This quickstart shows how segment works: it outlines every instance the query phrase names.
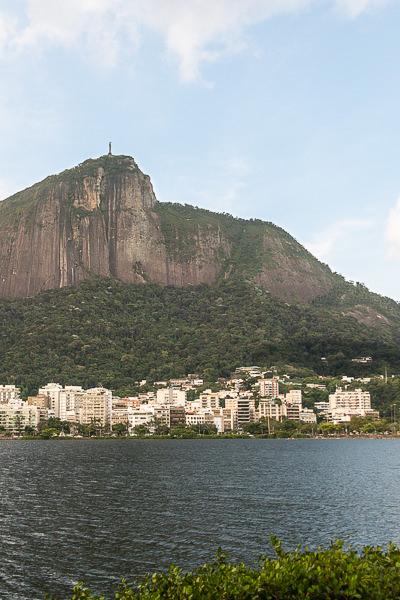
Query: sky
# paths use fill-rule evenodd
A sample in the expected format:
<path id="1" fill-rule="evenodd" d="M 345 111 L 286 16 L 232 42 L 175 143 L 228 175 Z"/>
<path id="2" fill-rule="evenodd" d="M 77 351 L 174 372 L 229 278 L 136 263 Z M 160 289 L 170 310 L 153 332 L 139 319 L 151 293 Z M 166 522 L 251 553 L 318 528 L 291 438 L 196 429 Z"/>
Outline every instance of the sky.
<path id="1" fill-rule="evenodd" d="M 400 301 L 400 0 L 67 0 L 0 0 L 0 200 L 50 175 L 107 152 L 110 139 L 115 154 L 132 154 L 142 170 L 151 176 L 158 200 L 186 203 L 246 218 L 259 218 L 282 226 L 326 264 L 349 279 L 365 283 L 370 289 Z"/>

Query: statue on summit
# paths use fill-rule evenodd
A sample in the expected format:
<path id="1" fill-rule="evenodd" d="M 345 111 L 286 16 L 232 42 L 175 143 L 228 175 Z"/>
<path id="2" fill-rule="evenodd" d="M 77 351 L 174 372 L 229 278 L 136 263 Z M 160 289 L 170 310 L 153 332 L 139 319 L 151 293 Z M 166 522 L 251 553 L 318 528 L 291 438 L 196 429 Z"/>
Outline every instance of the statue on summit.
<path id="1" fill-rule="evenodd" d="M 108 156 L 111 156 L 112 154 L 112 142 L 109 142 L 109 149 Z"/>

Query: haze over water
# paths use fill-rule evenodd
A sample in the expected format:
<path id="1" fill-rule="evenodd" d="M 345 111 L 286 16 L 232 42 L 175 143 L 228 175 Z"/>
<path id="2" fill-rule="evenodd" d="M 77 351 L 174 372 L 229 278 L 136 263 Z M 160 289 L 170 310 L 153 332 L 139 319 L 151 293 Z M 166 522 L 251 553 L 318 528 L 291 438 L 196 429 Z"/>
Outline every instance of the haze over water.
<path id="1" fill-rule="evenodd" d="M 213 557 L 219 545 L 234 558 L 254 562 L 260 554 L 270 551 L 269 536 L 276 533 L 290 548 L 297 544 L 326 545 L 333 539 L 339 537 L 357 544 L 384 544 L 390 541 L 400 543 L 400 440 L 254 440 L 210 440 L 44 441 L 0 442 L 0 586 L 2 599 L 36 599 L 48 592 L 63 598 L 76 580 L 83 580 L 95 591 L 110 594 L 122 576 L 131 581 L 147 572 L 167 567 L 172 560 L 184 568 L 194 567 Z"/>

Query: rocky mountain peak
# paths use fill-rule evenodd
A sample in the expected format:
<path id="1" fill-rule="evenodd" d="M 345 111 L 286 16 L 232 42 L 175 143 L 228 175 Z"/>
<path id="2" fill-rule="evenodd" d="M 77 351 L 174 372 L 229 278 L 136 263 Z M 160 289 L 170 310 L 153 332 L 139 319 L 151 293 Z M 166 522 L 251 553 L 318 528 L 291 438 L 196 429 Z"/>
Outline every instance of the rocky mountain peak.
<path id="1" fill-rule="evenodd" d="M 0 297 L 31 296 L 43 290 L 73 285 L 93 275 L 116 278 L 127 283 L 154 283 L 177 286 L 211 284 L 220 279 L 239 277 L 252 281 L 273 295 L 290 302 L 306 302 L 324 294 L 332 287 L 335 277 L 329 269 L 314 258 L 286 232 L 270 223 L 254 220 L 249 221 L 188 206 L 157 202 L 149 176 L 143 174 L 132 157 L 120 155 L 106 155 L 86 160 L 75 167 L 54 175 L 0 203 Z"/>

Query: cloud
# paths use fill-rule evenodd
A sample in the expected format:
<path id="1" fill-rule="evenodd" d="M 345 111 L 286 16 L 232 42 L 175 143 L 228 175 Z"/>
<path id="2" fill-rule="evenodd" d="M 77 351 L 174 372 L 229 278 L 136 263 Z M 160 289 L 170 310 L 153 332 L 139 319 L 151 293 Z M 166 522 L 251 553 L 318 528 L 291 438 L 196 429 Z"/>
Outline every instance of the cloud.
<path id="1" fill-rule="evenodd" d="M 386 255 L 389 260 L 400 260 L 400 197 L 391 209 L 390 209 L 386 223 L 385 235 L 386 249 Z"/>
<path id="2" fill-rule="evenodd" d="M 342 246 L 346 239 L 354 237 L 357 232 L 373 228 L 373 221 L 369 219 L 344 219 L 335 222 L 314 236 L 314 239 L 309 242 L 305 242 L 304 245 L 314 256 L 325 262 L 331 260 L 338 246 Z"/>
<path id="3" fill-rule="evenodd" d="M 300 11 L 323 2 L 320 0 L 67 0 L 23 0 L 22 11 L 10 14 L 0 10 L 0 53 L 7 45 L 18 51 L 45 51 L 47 47 L 56 46 L 81 50 L 104 66 L 114 66 L 125 54 L 132 54 L 139 46 L 143 32 L 148 29 L 157 32 L 164 41 L 168 54 L 177 60 L 181 77 L 184 81 L 192 81 L 200 78 L 200 68 L 203 63 L 214 61 L 226 55 L 242 51 L 246 46 L 246 35 L 247 29 L 276 15 Z M 371 8 L 381 7 L 387 0 L 330 0 L 349 16 L 354 17 Z"/>
<path id="4" fill-rule="evenodd" d="M 377 9 L 381 8 L 388 4 L 392 0 L 337 0 L 336 3 L 337 7 L 349 16 L 353 18 L 358 16 L 362 13 L 366 11 Z"/>

